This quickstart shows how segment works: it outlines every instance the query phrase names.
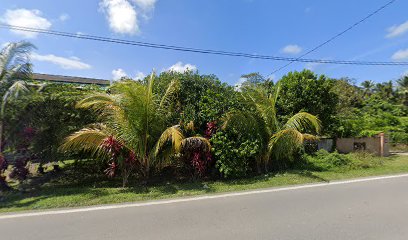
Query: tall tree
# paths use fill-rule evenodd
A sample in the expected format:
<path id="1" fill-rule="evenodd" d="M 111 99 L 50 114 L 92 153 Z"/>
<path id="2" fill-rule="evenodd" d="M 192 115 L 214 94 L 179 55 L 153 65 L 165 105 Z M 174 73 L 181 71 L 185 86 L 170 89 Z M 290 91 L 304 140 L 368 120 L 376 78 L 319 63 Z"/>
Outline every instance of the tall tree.
<path id="1" fill-rule="evenodd" d="M 402 98 L 402 101 L 404 105 L 408 106 L 408 75 L 406 75 L 397 80 L 398 87 L 398 91 Z"/>
<path id="2" fill-rule="evenodd" d="M 6 46 L 1 50 L 0 55 L 0 91 L 3 96 L 2 101 L 0 119 L 0 152 L 4 151 L 3 150 L 4 144 L 3 140 L 4 138 L 4 113 L 7 102 L 12 97 L 16 97 L 21 91 L 25 91 L 27 89 L 23 80 L 30 79 L 32 71 L 32 66 L 30 62 L 30 53 L 35 47 L 31 43 L 25 42 L 19 42 L 17 43 L 11 43 Z"/>
<path id="3" fill-rule="evenodd" d="M 299 112 L 307 112 L 317 116 L 322 122 L 323 128 L 322 133 L 330 136 L 334 128 L 333 124 L 335 121 L 336 106 L 338 102 L 338 95 L 332 90 L 335 85 L 335 80 L 322 75 L 318 75 L 309 70 L 304 70 L 300 72 L 291 72 L 281 78 L 279 82 L 281 88 L 276 108 L 280 121 L 286 121 Z"/>
<path id="4" fill-rule="evenodd" d="M 373 81 L 369 80 L 366 80 L 362 82 L 361 85 L 363 87 L 364 91 L 364 95 L 370 95 L 370 94 L 372 91 L 374 86 L 375 86 Z"/>

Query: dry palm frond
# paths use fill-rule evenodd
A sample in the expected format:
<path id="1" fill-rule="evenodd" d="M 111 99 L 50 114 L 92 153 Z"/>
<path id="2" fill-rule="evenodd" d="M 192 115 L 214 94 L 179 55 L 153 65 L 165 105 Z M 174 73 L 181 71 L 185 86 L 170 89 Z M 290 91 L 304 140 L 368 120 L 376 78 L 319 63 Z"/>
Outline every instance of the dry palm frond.
<path id="1" fill-rule="evenodd" d="M 185 127 L 187 131 L 194 132 L 195 130 L 195 126 L 193 121 L 191 121 L 185 126 L 187 127 Z"/>
<path id="2" fill-rule="evenodd" d="M 209 140 L 203 137 L 196 136 L 194 137 L 185 138 L 182 142 L 182 147 L 183 151 L 187 151 L 192 152 L 190 151 L 195 150 L 199 149 L 205 152 L 209 152 L 211 149 L 211 144 Z"/>

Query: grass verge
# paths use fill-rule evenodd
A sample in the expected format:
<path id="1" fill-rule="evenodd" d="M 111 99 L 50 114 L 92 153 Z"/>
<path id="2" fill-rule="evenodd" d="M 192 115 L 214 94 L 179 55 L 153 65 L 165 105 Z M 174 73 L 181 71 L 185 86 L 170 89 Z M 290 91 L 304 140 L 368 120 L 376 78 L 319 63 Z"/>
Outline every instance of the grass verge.
<path id="1" fill-rule="evenodd" d="M 172 182 L 160 184 L 152 186 L 141 186 L 126 188 L 120 188 L 113 186 L 111 182 L 102 179 L 84 179 L 82 183 L 62 182 L 60 181 L 44 183 L 40 188 L 34 191 L 22 192 L 14 192 L 3 194 L 0 198 L 0 212 L 13 212 L 27 210 L 75 207 L 128 202 L 181 197 L 197 195 L 265 188 L 291 185 L 312 183 L 353 178 L 381 175 L 404 173 L 408 173 L 408 156 L 395 155 L 390 157 L 384 158 L 382 165 L 369 168 L 351 169 L 341 168 L 323 171 L 316 171 L 304 170 L 290 171 L 283 173 L 270 174 L 244 179 L 224 181 L 192 182 L 182 183 Z"/>

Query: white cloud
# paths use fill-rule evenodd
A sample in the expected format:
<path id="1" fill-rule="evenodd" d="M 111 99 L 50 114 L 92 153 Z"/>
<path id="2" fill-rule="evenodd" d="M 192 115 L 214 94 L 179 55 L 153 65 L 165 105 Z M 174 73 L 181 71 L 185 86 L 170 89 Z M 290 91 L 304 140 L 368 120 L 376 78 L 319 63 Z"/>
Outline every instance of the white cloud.
<path id="1" fill-rule="evenodd" d="M 138 71 L 136 74 L 134 79 L 137 80 L 143 80 L 146 76 L 146 74 L 142 73 L 144 72 Z"/>
<path id="2" fill-rule="evenodd" d="M 288 45 L 286 46 L 282 49 L 283 54 L 284 53 L 291 54 L 297 54 L 301 52 L 302 50 L 302 48 L 300 46 L 296 45 Z"/>
<path id="3" fill-rule="evenodd" d="M 75 57 L 68 58 L 56 56 L 52 54 L 45 55 L 41 55 L 34 52 L 31 56 L 33 60 L 45 62 L 48 62 L 59 66 L 64 69 L 70 69 L 81 70 L 90 69 L 91 65 L 88 64 L 81 61 L 79 58 Z"/>
<path id="4" fill-rule="evenodd" d="M 408 49 L 404 49 L 406 50 L 400 50 L 396 52 L 392 55 L 392 59 L 395 60 L 403 60 L 408 59 Z"/>
<path id="5" fill-rule="evenodd" d="M 137 13 L 134 7 L 126 0 L 103 0 L 100 5 L 106 14 L 107 19 L 109 23 L 111 30 L 117 33 L 126 34 L 130 34 L 132 35 L 140 32 L 139 27 L 137 16 Z"/>
<path id="6" fill-rule="evenodd" d="M 147 11 L 153 10 L 157 1 L 158 0 L 132 0 L 136 5 L 142 9 L 142 10 Z"/>
<path id="7" fill-rule="evenodd" d="M 407 21 L 399 25 L 397 25 L 391 26 L 391 27 L 387 29 L 388 33 L 386 36 L 387 38 L 391 38 L 399 36 L 407 32 L 408 32 L 408 21 Z"/>
<path id="8" fill-rule="evenodd" d="M 115 81 L 119 80 L 124 77 L 127 77 L 127 74 L 123 69 L 119 68 L 112 71 L 112 79 Z"/>
<path id="9" fill-rule="evenodd" d="M 313 71 L 314 70 L 319 66 L 323 64 L 323 63 L 314 62 L 310 62 L 305 64 L 305 68 Z"/>
<path id="10" fill-rule="evenodd" d="M 247 81 L 247 78 L 244 78 L 242 77 L 238 79 L 238 80 L 234 85 L 234 89 L 237 91 L 241 91 L 241 88 L 243 84 Z"/>
<path id="11" fill-rule="evenodd" d="M 140 33 L 140 23 L 139 18 L 142 17 L 146 20 L 149 20 L 148 14 L 154 10 L 157 0 L 101 0 L 100 5 L 101 9 L 105 12 L 110 27 L 114 32 L 124 34 L 131 34 L 131 35 Z"/>
<path id="12" fill-rule="evenodd" d="M 190 70 L 191 71 L 196 71 L 197 69 L 198 68 L 194 65 L 190 64 L 184 64 L 181 62 L 177 62 L 177 63 L 173 65 L 167 69 L 165 70 L 167 71 L 171 71 L 176 72 L 183 73 Z"/>
<path id="13" fill-rule="evenodd" d="M 65 14 L 61 14 L 59 17 L 59 20 L 63 22 L 69 19 L 71 17 L 69 15 L 64 13 Z"/>
<path id="14" fill-rule="evenodd" d="M 13 10 L 7 10 L 3 17 L 1 18 L 1 22 L 5 23 L 9 25 L 19 26 L 33 28 L 49 29 L 52 25 L 51 22 L 41 16 L 42 15 L 41 11 L 34 9 L 35 10 L 21 9 L 17 9 Z M 32 32 L 27 32 L 15 30 L 10 30 L 14 33 L 27 38 L 34 38 L 39 34 Z"/>

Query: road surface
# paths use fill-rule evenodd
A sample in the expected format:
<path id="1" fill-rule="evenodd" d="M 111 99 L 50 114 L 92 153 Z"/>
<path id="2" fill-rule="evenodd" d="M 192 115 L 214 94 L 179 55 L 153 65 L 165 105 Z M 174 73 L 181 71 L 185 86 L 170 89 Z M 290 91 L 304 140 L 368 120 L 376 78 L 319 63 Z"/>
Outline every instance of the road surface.
<path id="1" fill-rule="evenodd" d="M 38 215 L 0 215 L 0 239 L 14 240 L 31 239 L 35 240 L 74 239 L 85 240 L 122 239 L 167 239 L 182 240 L 203 239 L 207 240 L 222 239 L 320 239 L 324 240 L 339 239 L 381 239 L 404 240 L 408 239 L 408 174 L 394 178 L 379 179 L 328 185 L 320 185 L 285 189 L 281 191 L 264 191 L 245 194 L 229 195 L 208 199 L 201 198 L 183 201 L 179 201 L 104 209 L 82 210 L 75 212 L 38 213 Z"/>

